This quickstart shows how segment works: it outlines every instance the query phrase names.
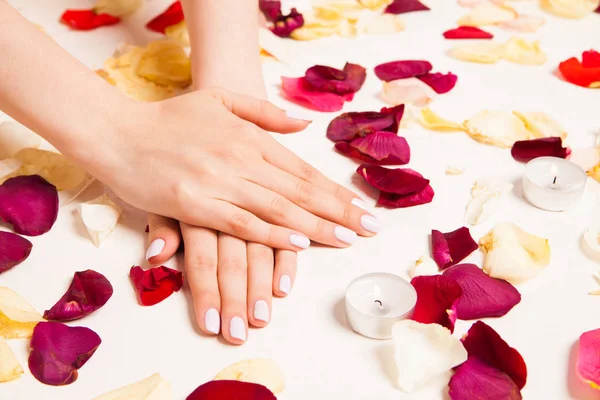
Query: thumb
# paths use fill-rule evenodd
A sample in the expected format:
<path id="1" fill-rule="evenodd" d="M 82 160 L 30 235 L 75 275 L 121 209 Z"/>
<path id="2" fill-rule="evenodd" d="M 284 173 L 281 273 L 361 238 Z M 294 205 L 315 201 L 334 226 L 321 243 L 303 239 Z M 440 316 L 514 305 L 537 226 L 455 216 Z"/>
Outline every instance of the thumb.
<path id="1" fill-rule="evenodd" d="M 273 132 L 284 133 L 290 133 L 302 131 L 312 122 L 312 118 L 296 113 L 287 112 L 267 101 L 229 91 L 219 88 L 208 89 L 211 96 L 221 101 L 228 110 L 240 118 L 252 123 L 265 130 Z"/>

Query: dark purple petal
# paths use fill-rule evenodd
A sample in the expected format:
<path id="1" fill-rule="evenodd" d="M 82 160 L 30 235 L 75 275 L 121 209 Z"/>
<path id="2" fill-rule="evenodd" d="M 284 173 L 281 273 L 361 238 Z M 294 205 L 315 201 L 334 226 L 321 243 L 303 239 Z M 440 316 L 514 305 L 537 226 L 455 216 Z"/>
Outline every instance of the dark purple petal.
<path id="1" fill-rule="evenodd" d="M 303 26 L 304 24 L 304 19 L 302 14 L 297 11 L 296 8 L 292 8 L 290 14 L 286 15 L 279 15 L 276 20 L 274 20 L 272 25 L 271 30 L 275 35 L 282 37 L 289 37 L 293 31 Z"/>
<path id="2" fill-rule="evenodd" d="M 356 64 L 347 63 L 342 71 L 334 68 L 321 65 L 317 65 L 310 68 L 306 71 L 305 78 L 308 83 L 317 90 L 339 94 L 356 93 L 362 86 L 366 78 L 366 69 Z"/>
<path id="3" fill-rule="evenodd" d="M 428 73 L 417 77 L 419 79 L 431 87 L 435 92 L 439 94 L 443 94 L 448 92 L 453 89 L 456 84 L 458 77 L 450 72 L 446 74 L 438 73 Z"/>
<path id="4" fill-rule="evenodd" d="M 87 270 L 75 273 L 71 284 L 66 292 L 58 302 L 49 310 L 44 313 L 44 319 L 58 321 L 70 321 L 78 319 L 88 315 L 102 307 L 109 300 L 113 293 L 113 287 L 104 275 L 92 270 Z"/>
<path id="5" fill-rule="evenodd" d="M 467 361 L 458 367 L 456 369 L 449 383 L 449 395 L 452 400 L 472 400 L 476 399 L 495 400 L 520 400 L 522 397 L 519 389 L 510 377 L 505 373 L 489 365 L 475 357 L 469 357 Z"/>
<path id="6" fill-rule="evenodd" d="M 388 208 L 403 208 L 426 204 L 430 203 L 433 200 L 435 193 L 433 189 L 429 184 L 425 188 L 420 191 L 406 195 L 400 195 L 392 193 L 381 192 L 377 202 L 377 204 Z"/>
<path id="7" fill-rule="evenodd" d="M 282 91 L 285 98 L 307 108 L 324 112 L 331 112 L 341 110 L 345 102 L 352 100 L 354 94 L 349 94 L 341 95 L 333 93 L 319 91 L 307 82 L 305 78 L 292 78 L 282 77 Z"/>
<path id="8" fill-rule="evenodd" d="M 29 257 L 32 247 L 32 243 L 28 240 L 16 234 L 9 232 L 0 231 L 0 274 L 19 264 Z"/>
<path id="9" fill-rule="evenodd" d="M 405 108 L 404 104 L 391 108 L 382 108 L 380 112 L 351 112 L 342 114 L 331 121 L 327 129 L 327 137 L 334 142 L 341 141 L 350 141 L 358 137 L 363 137 L 374 132 L 383 131 L 397 133 Z"/>
<path id="10" fill-rule="evenodd" d="M 516 141 L 512 147 L 511 154 L 514 159 L 520 162 L 528 162 L 535 158 L 547 156 L 563 158 L 566 158 L 570 155 L 571 151 L 568 147 L 563 147 L 561 137 L 549 137 L 545 138 L 541 138 L 530 140 Z"/>
<path id="11" fill-rule="evenodd" d="M 417 11 L 425 11 L 430 10 L 428 7 L 417 0 L 395 0 L 385 9 L 385 13 L 394 14 L 400 14 Z"/>
<path id="12" fill-rule="evenodd" d="M 277 400 L 271 391 L 264 386 L 253 383 L 229 380 L 219 380 L 208 382 L 200 386 L 189 395 L 186 400 Z"/>
<path id="13" fill-rule="evenodd" d="M 388 82 L 400 79 L 404 79 L 424 75 L 430 72 L 433 68 L 430 62 L 421 60 L 404 60 L 402 61 L 397 61 L 389 62 L 376 66 L 374 70 L 377 77 L 381 80 Z"/>
<path id="14" fill-rule="evenodd" d="M 478 249 L 478 245 L 471 236 L 468 228 L 463 227 L 452 232 L 446 233 L 442 233 L 436 230 L 432 230 L 432 257 L 437 264 L 442 270 L 460 262 L 473 252 Z"/>
<path id="15" fill-rule="evenodd" d="M 259 0 L 259 7 L 261 11 L 265 16 L 268 21 L 273 21 L 277 20 L 277 18 L 281 16 L 282 12 L 281 11 L 281 1 L 275 0 Z"/>
<path id="16" fill-rule="evenodd" d="M 455 305 L 456 301 L 461 297 L 462 291 L 459 285 L 452 279 L 439 275 L 431 276 L 417 276 L 410 281 L 417 293 L 417 301 L 412 319 L 421 323 L 436 323 L 447 328 L 452 332 L 454 329 L 454 324 L 456 320 Z"/>
<path id="17" fill-rule="evenodd" d="M 404 195 L 411 194 L 423 190 L 429 183 L 429 181 L 416 172 L 410 169 L 389 169 L 378 166 L 370 166 L 362 164 L 357 170 L 357 173 L 361 175 L 370 185 L 379 190 L 389 193 Z"/>

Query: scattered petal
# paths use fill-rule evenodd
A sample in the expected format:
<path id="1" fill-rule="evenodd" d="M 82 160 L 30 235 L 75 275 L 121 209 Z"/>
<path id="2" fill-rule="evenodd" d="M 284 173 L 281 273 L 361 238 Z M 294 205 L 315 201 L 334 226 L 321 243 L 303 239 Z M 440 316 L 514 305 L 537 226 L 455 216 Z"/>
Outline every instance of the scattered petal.
<path id="1" fill-rule="evenodd" d="M 451 175 L 453 176 L 462 175 L 464 171 L 461 168 L 453 166 L 448 166 L 445 171 L 446 175 Z"/>
<path id="2" fill-rule="evenodd" d="M 98 14 L 108 14 L 117 17 L 122 17 L 130 15 L 136 11 L 144 4 L 145 0 L 98 0 L 93 10 Z"/>
<path id="3" fill-rule="evenodd" d="M 566 81 L 579 86 L 593 88 L 600 87 L 600 66 L 590 61 L 594 59 L 593 57 L 587 56 L 587 62 L 584 66 L 583 62 L 574 57 L 560 63 L 558 68 L 563 77 Z"/>
<path id="4" fill-rule="evenodd" d="M 386 103 L 396 106 L 402 104 L 412 104 L 419 107 L 425 106 L 437 96 L 436 92 L 426 83 L 417 78 L 406 78 L 387 82 L 383 82 L 381 97 Z"/>
<path id="5" fill-rule="evenodd" d="M 275 21 L 281 14 L 281 1 L 277 0 L 259 0 L 259 9 L 264 15 L 268 21 Z"/>
<path id="6" fill-rule="evenodd" d="M 80 213 L 81 219 L 93 242 L 98 247 L 112 233 L 116 226 L 121 214 L 121 208 L 114 203 L 105 193 L 104 195 L 80 205 Z"/>
<path id="7" fill-rule="evenodd" d="M 386 192 L 381 192 L 377 202 L 380 205 L 389 208 L 404 208 L 431 203 L 435 194 L 433 188 L 428 184 L 423 190 L 406 195 L 402 195 Z M 421 175 L 413 171 L 416 174 Z"/>
<path id="8" fill-rule="evenodd" d="M 376 132 L 363 137 L 356 138 L 350 142 L 338 142 L 335 146 L 338 151 L 349 157 L 356 158 L 366 163 L 374 165 L 400 165 L 407 164 L 410 160 L 410 147 L 404 138 L 390 132 Z"/>
<path id="9" fill-rule="evenodd" d="M 433 130 L 443 130 L 441 131 L 449 130 L 454 131 L 458 130 L 462 131 L 465 129 L 463 125 L 448 120 L 438 115 L 428 108 L 423 108 L 420 112 L 418 120 L 425 128 Z"/>
<path id="10" fill-rule="evenodd" d="M 517 116 L 510 112 L 502 111 L 481 111 L 473 117 L 464 122 L 467 134 L 477 141 L 482 143 L 504 148 L 509 148 L 513 146 L 516 141 L 534 139 L 536 136 L 528 129 L 523 121 Z"/>
<path id="11" fill-rule="evenodd" d="M 6 341 L 0 336 L 0 383 L 4 382 L 8 382 L 17 379 L 25 372 L 11 350 Z"/>
<path id="12" fill-rule="evenodd" d="M 31 337 L 34 328 L 42 319 L 42 315 L 37 312 L 29 303 L 12 290 L 6 287 L 0 287 L 0 336 L 6 339 L 23 338 L 27 338 Z"/>
<path id="13" fill-rule="evenodd" d="M 452 232 L 444 233 L 437 230 L 432 230 L 431 236 L 432 242 L 432 256 L 440 269 L 444 269 L 456 264 L 463 260 L 473 252 L 478 249 L 478 246 L 471 236 L 469 229 L 464 226 Z"/>
<path id="14" fill-rule="evenodd" d="M 568 134 L 558 122 L 548 115 L 542 112 L 523 112 L 513 111 L 513 114 L 520 118 L 524 123 L 526 128 L 531 132 L 533 136 L 532 138 L 559 137 L 563 140 L 567 138 Z"/>
<path id="15" fill-rule="evenodd" d="M 370 34 L 389 34 L 399 32 L 405 30 L 406 26 L 404 22 L 399 15 L 391 14 L 377 14 L 373 16 L 366 16 L 359 19 L 356 24 L 357 33 L 364 32 Z"/>
<path id="16" fill-rule="evenodd" d="M 284 389 L 284 374 L 280 367 L 271 359 L 263 358 L 257 358 L 238 362 L 227 367 L 217 374 L 214 380 L 233 380 L 258 384 L 266 387 L 274 394 L 281 393 Z"/>
<path id="17" fill-rule="evenodd" d="M 427 256 L 424 256 L 419 258 L 409 270 L 408 273 L 409 277 L 412 279 L 418 276 L 426 276 L 437 275 L 439 271 L 438 267 L 434 260 Z"/>
<path id="18" fill-rule="evenodd" d="M 393 0 L 392 3 L 387 6 L 384 12 L 390 14 L 400 14 L 418 11 L 427 11 L 431 9 L 425 5 L 417 0 Z"/>
<path id="19" fill-rule="evenodd" d="M 449 39 L 492 39 L 494 35 L 481 29 L 473 26 L 460 26 L 457 28 L 451 29 L 443 33 L 444 38 Z"/>
<path id="20" fill-rule="evenodd" d="M 476 181 L 472 189 L 471 194 L 472 198 L 467 207 L 465 217 L 465 221 L 472 225 L 477 225 L 487 221 L 497 210 L 501 202 L 502 197 L 512 191 L 513 185 L 498 179 L 481 179 Z"/>
<path id="21" fill-rule="evenodd" d="M 393 0 L 358 0 L 359 3 L 364 7 L 368 8 L 372 10 L 376 10 L 380 9 L 389 5 Z"/>
<path id="22" fill-rule="evenodd" d="M 189 33 L 185 19 L 177 24 L 169 26 L 165 28 L 165 36 L 170 39 L 176 42 L 185 47 L 187 47 L 191 44 L 189 36 Z"/>
<path id="23" fill-rule="evenodd" d="M 183 285 L 183 277 L 181 272 L 162 266 L 144 270 L 138 266 L 133 266 L 130 271 L 130 276 L 139 299 L 141 305 L 147 306 L 151 306 L 161 302 L 175 292 L 179 291 Z"/>
<path id="24" fill-rule="evenodd" d="M 281 87 L 284 95 L 287 99 L 303 106 L 317 111 L 328 112 L 338 111 L 342 109 L 345 102 L 352 100 L 353 94 L 340 95 L 333 93 L 320 91 L 315 88 L 304 78 L 292 78 L 282 77 L 282 83 Z"/>
<path id="25" fill-rule="evenodd" d="M 598 52 L 594 50 L 590 50 L 588 51 L 584 51 L 582 54 L 582 66 L 585 68 L 595 68 L 600 67 L 600 52 Z"/>
<path id="26" fill-rule="evenodd" d="M 12 157 L 24 149 L 33 148 L 38 148 L 42 143 L 41 137 L 23 125 L 15 121 L 7 121 L 0 123 L 0 160 L 4 160 Z"/>
<path id="27" fill-rule="evenodd" d="M 472 8 L 471 12 L 458 20 L 458 25 L 465 26 L 477 26 L 492 25 L 516 19 L 518 14 L 515 10 L 508 6 L 501 4 L 495 4 L 488 2 L 484 2 Z"/>
<path id="28" fill-rule="evenodd" d="M 192 80 L 191 73 L 191 61 L 185 50 L 180 44 L 170 40 L 161 40 L 148 43 L 144 49 L 137 65 L 136 72 L 139 76 L 158 85 L 165 86 L 171 86 L 183 89 L 189 86 Z"/>
<path id="29" fill-rule="evenodd" d="M 576 364 L 577 373 L 580 379 L 588 384 L 595 389 L 600 389 L 600 357 L 597 356 L 600 354 L 600 328 L 583 333 L 580 337 L 579 342 L 579 349 Z"/>
<path id="30" fill-rule="evenodd" d="M 327 137 L 334 142 L 341 141 L 350 141 L 358 137 L 362 137 L 375 132 L 383 131 L 397 133 L 405 108 L 404 104 L 391 108 L 382 108 L 380 112 L 351 112 L 342 114 L 331 121 L 327 129 Z"/>
<path id="31" fill-rule="evenodd" d="M 180 1 L 176 1 L 170 6 L 162 13 L 150 21 L 146 24 L 146 28 L 156 32 L 164 34 L 167 27 L 175 25 L 179 23 L 184 20 L 184 16 L 182 6 Z"/>
<path id="32" fill-rule="evenodd" d="M 188 400 L 213 400 L 217 399 L 222 400 L 277 400 L 271 391 L 264 386 L 258 384 L 233 380 L 218 380 L 205 383 L 200 386 L 185 399 Z"/>
<path id="33" fill-rule="evenodd" d="M 447 328 L 453 333 L 455 322 L 457 318 L 455 309 L 457 300 L 461 297 L 462 291 L 458 283 L 452 279 L 441 275 L 436 275 L 432 276 L 417 276 L 410 281 L 417 293 L 417 302 L 414 309 L 413 320 L 421 323 L 432 324 L 438 324 Z"/>
<path id="34" fill-rule="evenodd" d="M 362 86 L 366 78 L 366 69 L 356 64 L 347 63 L 342 71 L 334 68 L 321 65 L 317 65 L 310 68 L 306 71 L 305 78 L 308 83 L 317 90 L 321 91 L 334 93 L 342 95 L 357 92 Z"/>
<path id="35" fill-rule="evenodd" d="M 9 232 L 0 231 L 0 274 L 12 268 L 27 259 L 32 249 L 32 243 L 28 240 L 16 234 Z"/>
<path id="36" fill-rule="evenodd" d="M 536 32 L 539 28 L 545 24 L 545 20 L 543 17 L 534 15 L 519 14 L 516 19 L 503 22 L 498 25 L 499 27 L 517 32 L 530 33 Z"/>
<path id="37" fill-rule="evenodd" d="M 172 400 L 172 389 L 170 383 L 157 373 L 155 373 L 147 378 L 129 385 L 119 388 L 94 398 L 93 400 Z"/>
<path id="38" fill-rule="evenodd" d="M 430 72 L 433 67 L 428 61 L 416 60 L 405 60 L 403 61 L 395 61 L 382 64 L 375 67 L 374 72 L 379 79 L 388 82 L 408 78 L 420 76 Z"/>
<path id="39" fill-rule="evenodd" d="M 541 0 L 540 4 L 542 8 L 551 13 L 561 17 L 576 19 L 582 18 L 591 13 L 599 6 L 600 0 Z"/>
<path id="40" fill-rule="evenodd" d="M 543 65 L 547 60 L 547 56 L 540 47 L 539 42 L 540 41 L 530 42 L 522 38 L 512 37 L 505 45 L 504 58 L 509 61 L 525 65 Z"/>
<path id="41" fill-rule="evenodd" d="M 61 15 L 60 22 L 75 30 L 92 30 L 104 26 L 114 25 L 120 22 L 120 18 L 107 14 L 97 14 L 94 9 L 87 10 L 67 10 Z"/>
<path id="42" fill-rule="evenodd" d="M 274 34 L 280 37 L 289 37 L 296 30 L 300 28 L 304 25 L 304 19 L 302 14 L 298 12 L 295 8 L 292 8 L 288 15 L 279 15 L 272 25 L 271 30 Z"/>
<path id="43" fill-rule="evenodd" d="M 546 156 L 562 158 L 564 159 L 568 157 L 571 151 L 568 147 L 563 147 L 561 137 L 549 137 L 523 141 L 519 141 L 514 144 L 511 151 L 511 154 L 515 160 L 526 163 L 536 158 Z"/>
<path id="44" fill-rule="evenodd" d="M 600 227 L 594 227 L 596 228 L 591 228 L 585 231 L 582 237 L 582 247 L 586 255 L 595 261 L 600 262 Z"/>
<path id="45" fill-rule="evenodd" d="M 456 369 L 449 383 L 449 395 L 452 400 L 471 400 L 475 398 L 479 398 L 489 400 L 521 400 L 522 398 L 519 388 L 507 374 L 491 366 L 475 357 L 469 357 L 467 361 Z"/>
<path id="46" fill-rule="evenodd" d="M 282 62 L 287 64 L 291 64 L 294 60 L 294 54 L 287 46 L 287 41 L 275 35 L 267 29 L 261 28 L 259 30 L 259 43 L 262 49 L 272 56 L 276 59 Z"/>
<path id="47" fill-rule="evenodd" d="M 331 21 L 320 19 L 315 19 L 313 20 L 306 20 L 303 26 L 291 32 L 290 37 L 295 40 L 301 40 L 305 41 L 318 39 L 338 34 L 344 29 L 344 26 L 350 23 L 345 19 L 341 21 Z"/>
<path id="48" fill-rule="evenodd" d="M 504 55 L 504 45 L 491 42 L 477 42 L 473 43 L 467 43 L 456 45 L 447 53 L 452 57 L 460 60 L 481 63 L 495 63 L 502 59 Z"/>
<path id="49" fill-rule="evenodd" d="M 439 94 L 444 94 L 448 92 L 453 89 L 456 84 L 458 77 L 450 72 L 446 74 L 438 73 L 428 73 L 418 77 L 418 79 L 424 82 L 432 88 Z"/>

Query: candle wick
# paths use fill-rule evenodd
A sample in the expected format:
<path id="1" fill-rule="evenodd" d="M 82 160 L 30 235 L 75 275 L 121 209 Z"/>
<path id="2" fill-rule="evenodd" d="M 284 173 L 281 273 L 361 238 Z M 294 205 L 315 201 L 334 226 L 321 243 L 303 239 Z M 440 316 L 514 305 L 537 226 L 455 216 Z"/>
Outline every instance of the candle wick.
<path id="1" fill-rule="evenodd" d="M 555 176 L 553 180 L 553 184 L 556 184 L 557 178 L 557 176 Z"/>
<path id="2" fill-rule="evenodd" d="M 380 307 L 382 307 L 382 302 L 379 300 L 375 300 L 374 302 L 379 304 Z"/>

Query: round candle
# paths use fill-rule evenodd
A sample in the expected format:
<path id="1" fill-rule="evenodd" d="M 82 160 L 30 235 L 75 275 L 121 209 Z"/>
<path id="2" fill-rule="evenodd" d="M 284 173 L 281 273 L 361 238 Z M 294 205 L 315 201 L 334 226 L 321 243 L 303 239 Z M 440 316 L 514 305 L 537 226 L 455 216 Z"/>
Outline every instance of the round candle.
<path id="1" fill-rule="evenodd" d="M 576 164 L 562 158 L 550 157 L 540 157 L 532 160 L 526 165 L 525 174 L 523 178 L 523 190 L 525 198 L 532 204 L 537 207 L 549 211 L 565 211 L 571 208 L 579 202 L 583 195 L 587 178 L 585 171 Z"/>
<path id="2" fill-rule="evenodd" d="M 370 273 L 355 279 L 347 288 L 345 300 L 347 318 L 352 328 L 358 333 L 364 336 L 377 339 L 388 339 L 392 337 L 392 326 L 399 320 L 411 318 L 417 298 L 416 291 L 410 283 L 396 275 L 385 273 Z"/>

